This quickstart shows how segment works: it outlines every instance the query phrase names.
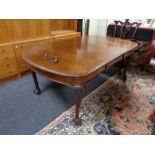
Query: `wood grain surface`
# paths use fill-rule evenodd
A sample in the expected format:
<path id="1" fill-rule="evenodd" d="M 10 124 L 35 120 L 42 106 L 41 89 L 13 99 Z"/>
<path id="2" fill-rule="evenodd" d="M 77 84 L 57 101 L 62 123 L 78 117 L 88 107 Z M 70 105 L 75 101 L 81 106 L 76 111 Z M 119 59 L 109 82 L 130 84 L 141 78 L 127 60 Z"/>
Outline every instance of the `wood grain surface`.
<path id="1" fill-rule="evenodd" d="M 91 36 L 89 37 L 79 37 L 63 40 L 56 41 L 51 44 L 47 44 L 46 46 L 39 45 L 33 46 L 28 49 L 24 50 L 22 54 L 22 57 L 27 64 L 28 64 L 31 69 L 43 74 L 49 78 L 61 83 L 66 83 L 70 84 L 77 83 L 84 83 L 92 78 L 104 70 L 110 64 L 114 61 L 116 62 L 125 57 L 134 49 L 137 48 L 137 44 L 131 41 L 116 38 L 96 36 Z M 58 58 L 58 62 L 54 63 L 52 60 L 53 56 Z M 45 55 L 49 56 L 48 57 L 48 61 L 44 59 Z"/>

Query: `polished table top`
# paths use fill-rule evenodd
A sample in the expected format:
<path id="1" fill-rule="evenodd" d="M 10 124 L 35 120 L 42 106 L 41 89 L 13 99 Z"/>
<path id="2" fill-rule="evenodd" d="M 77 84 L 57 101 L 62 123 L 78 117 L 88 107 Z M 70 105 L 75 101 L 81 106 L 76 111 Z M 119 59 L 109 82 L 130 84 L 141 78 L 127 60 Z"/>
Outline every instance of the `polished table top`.
<path id="1" fill-rule="evenodd" d="M 24 51 L 23 52 L 22 58 L 30 65 L 41 70 L 43 70 L 49 73 L 65 77 L 78 77 L 87 76 L 93 74 L 97 72 L 103 68 L 109 63 L 116 59 L 125 55 L 129 52 L 137 47 L 136 43 L 131 41 L 117 38 L 106 37 L 96 36 L 91 36 L 87 37 L 78 37 L 70 39 L 57 41 L 50 44 L 49 43 L 43 44 L 45 45 L 40 44 L 33 46 L 29 48 Z"/>

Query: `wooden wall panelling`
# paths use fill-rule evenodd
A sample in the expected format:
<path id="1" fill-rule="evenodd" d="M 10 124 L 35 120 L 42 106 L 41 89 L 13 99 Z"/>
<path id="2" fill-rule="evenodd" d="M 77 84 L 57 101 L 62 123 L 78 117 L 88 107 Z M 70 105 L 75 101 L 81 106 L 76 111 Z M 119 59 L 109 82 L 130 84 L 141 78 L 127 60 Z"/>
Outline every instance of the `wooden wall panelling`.
<path id="1" fill-rule="evenodd" d="M 0 79 L 11 76 L 17 74 L 17 66 L 16 59 L 14 53 L 13 48 L 10 44 L 10 46 L 4 46 L 0 47 Z"/>
<path id="2" fill-rule="evenodd" d="M 0 19 L 0 44 L 5 43 L 17 42 L 26 40 L 44 37 L 50 36 L 52 31 L 68 30 L 72 30 L 76 31 L 77 27 L 77 20 L 75 19 Z M 64 32 L 66 33 L 68 31 Z"/>
<path id="3" fill-rule="evenodd" d="M 8 19 L 4 20 L 0 20 L 0 43 L 13 42 L 18 41 L 22 41 L 28 39 L 34 39 L 34 38 L 50 36 L 50 20 L 48 19 Z"/>
<path id="4" fill-rule="evenodd" d="M 69 20 L 69 29 L 75 31 L 77 31 L 77 19 L 72 19 L 74 20 Z"/>
<path id="5" fill-rule="evenodd" d="M 51 19 L 50 22 L 51 27 L 51 31 L 68 30 L 76 30 L 77 24 L 77 20 L 75 19 Z"/>
<path id="6" fill-rule="evenodd" d="M 36 38 L 38 37 L 49 36 L 50 28 L 49 20 L 33 19 L 26 19 L 18 20 L 19 19 L 10 21 L 12 25 L 12 31 L 13 37 L 13 41 L 19 41 L 23 40 Z"/>
<path id="7" fill-rule="evenodd" d="M 1 19 L 0 20 L 0 44 L 3 43 L 12 42 L 13 41 L 12 38 L 12 32 L 10 30 L 11 26 L 9 22 L 7 21 L 9 20 Z"/>
<path id="8" fill-rule="evenodd" d="M 38 37 L 43 37 L 51 35 L 50 34 L 50 20 L 48 19 L 37 19 L 33 20 L 34 19 L 30 20 L 30 25 L 32 26 L 30 26 L 32 29 L 33 35 L 34 33 L 35 38 Z"/>
<path id="9" fill-rule="evenodd" d="M 69 29 L 68 28 L 68 21 L 65 19 L 51 19 L 50 23 L 51 21 L 50 26 L 51 24 L 51 31 L 65 30 Z"/>

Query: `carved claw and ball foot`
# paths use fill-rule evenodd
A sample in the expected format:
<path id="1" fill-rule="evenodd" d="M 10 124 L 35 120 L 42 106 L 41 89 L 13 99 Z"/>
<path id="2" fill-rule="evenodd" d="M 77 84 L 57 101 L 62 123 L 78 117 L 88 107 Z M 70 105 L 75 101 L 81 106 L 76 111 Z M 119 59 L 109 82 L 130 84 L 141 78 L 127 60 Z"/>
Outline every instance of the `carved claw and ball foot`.
<path id="1" fill-rule="evenodd" d="M 125 73 L 123 76 L 122 74 L 122 78 L 121 76 L 123 82 L 125 83 L 127 79 L 127 77 Z"/>
<path id="2" fill-rule="evenodd" d="M 79 117 L 79 111 L 81 102 L 84 95 L 84 91 L 85 87 L 84 86 L 79 84 L 80 85 L 76 85 L 72 87 L 75 89 L 76 97 L 76 101 L 75 114 L 75 118 L 73 120 L 74 124 L 78 126 L 80 126 L 82 123 L 81 119 Z"/>
<path id="3" fill-rule="evenodd" d="M 123 83 L 124 82 L 125 83 L 127 79 L 127 75 L 122 72 L 119 72 L 118 75 L 121 79 Z"/>
<path id="4" fill-rule="evenodd" d="M 76 126 L 81 126 L 82 124 L 82 122 L 80 118 L 74 118 L 73 121 Z"/>
<path id="5" fill-rule="evenodd" d="M 127 75 L 126 74 L 129 63 L 129 61 L 130 57 L 129 57 L 125 59 L 124 60 L 124 68 L 122 72 L 120 72 L 121 78 L 124 83 L 125 83 L 127 79 Z"/>
<path id="6" fill-rule="evenodd" d="M 121 77 L 122 76 L 122 72 L 120 70 L 120 73 L 119 71 L 117 75 Z"/>
<path id="7" fill-rule="evenodd" d="M 41 93 L 41 89 L 39 88 L 40 89 L 36 89 L 38 88 L 34 89 L 34 91 L 33 91 L 36 95 L 40 95 Z"/>
<path id="8" fill-rule="evenodd" d="M 145 71 L 145 66 L 146 65 L 142 64 L 140 70 L 141 71 Z"/>

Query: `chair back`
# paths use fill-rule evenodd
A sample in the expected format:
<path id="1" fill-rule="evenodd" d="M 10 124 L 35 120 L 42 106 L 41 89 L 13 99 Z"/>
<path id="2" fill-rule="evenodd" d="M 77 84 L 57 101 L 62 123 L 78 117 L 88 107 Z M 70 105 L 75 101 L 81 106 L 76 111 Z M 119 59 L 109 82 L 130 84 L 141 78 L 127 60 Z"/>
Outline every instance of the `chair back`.
<path id="1" fill-rule="evenodd" d="M 114 24 L 115 22 L 114 27 L 113 37 L 119 37 L 125 39 L 129 39 L 128 35 L 129 36 L 130 34 L 130 39 L 133 40 L 137 31 L 139 27 L 142 23 L 134 22 L 133 23 L 129 22 L 129 19 L 126 19 L 125 22 L 120 21 L 116 21 L 115 19 Z"/>

